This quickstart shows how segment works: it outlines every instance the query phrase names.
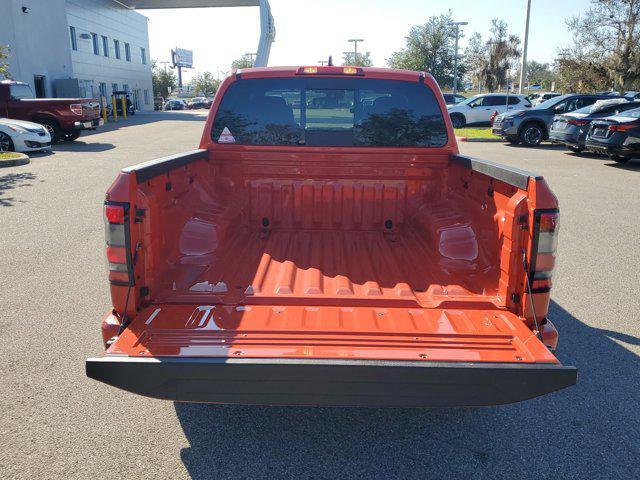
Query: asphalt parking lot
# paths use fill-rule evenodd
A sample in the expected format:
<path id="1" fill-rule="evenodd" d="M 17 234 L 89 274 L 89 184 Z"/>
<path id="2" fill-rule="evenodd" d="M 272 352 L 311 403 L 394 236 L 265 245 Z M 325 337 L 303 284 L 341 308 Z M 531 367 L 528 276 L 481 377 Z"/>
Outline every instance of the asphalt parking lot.
<path id="1" fill-rule="evenodd" d="M 84 358 L 101 353 L 99 322 L 111 305 L 105 271 L 102 204 L 105 191 L 121 167 L 194 148 L 200 139 L 204 113 L 171 112 L 135 117 L 125 126 L 105 128 L 74 143 L 57 146 L 54 154 L 35 156 L 29 165 L 0 170 L 0 402 L 0 477 L 5 478 L 214 478 L 348 478 L 581 479 L 640 478 L 640 170 L 640 160 L 621 165 L 600 157 L 580 157 L 548 144 L 531 150 L 492 142 L 460 144 L 463 153 L 524 168 L 544 175 L 561 202 L 559 265 L 555 277 L 551 317 L 560 332 L 560 361 L 579 367 L 578 386 L 521 404 L 474 410 L 437 410 L 241 407 L 171 403 L 135 396 L 85 378 Z"/>

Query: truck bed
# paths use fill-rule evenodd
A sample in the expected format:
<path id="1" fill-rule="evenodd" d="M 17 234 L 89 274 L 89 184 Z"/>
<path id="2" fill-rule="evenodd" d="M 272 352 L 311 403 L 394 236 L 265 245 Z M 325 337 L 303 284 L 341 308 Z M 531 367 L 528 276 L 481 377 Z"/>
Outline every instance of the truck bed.
<path id="1" fill-rule="evenodd" d="M 308 304 L 325 305 L 338 303 L 348 305 L 412 306 L 433 307 L 447 300 L 492 302 L 496 292 L 487 292 L 484 286 L 490 283 L 492 272 L 473 272 L 473 265 L 465 265 L 464 274 L 448 265 L 410 228 L 390 233 L 371 231 L 311 230 L 253 230 L 245 228 L 239 230 L 212 255 L 200 259 L 188 258 L 169 270 L 164 291 L 158 295 L 158 302 L 189 302 L 199 298 L 225 304 L 246 303 L 268 303 L 299 304 L 301 299 Z"/>
<path id="2" fill-rule="evenodd" d="M 440 90 L 432 77 L 424 72 L 353 67 L 292 67 L 235 71 L 219 88 L 197 150 L 125 168 L 108 191 L 105 206 L 107 254 L 113 309 L 101 322 L 106 355 L 85 362 L 88 377 L 146 396 L 176 401 L 281 405 L 456 406 L 514 403 L 567 387 L 576 382 L 576 368 L 561 365 L 551 352 L 557 344 L 557 331 L 547 317 L 559 218 L 556 199 L 542 178 L 519 170 L 461 156 Z"/>

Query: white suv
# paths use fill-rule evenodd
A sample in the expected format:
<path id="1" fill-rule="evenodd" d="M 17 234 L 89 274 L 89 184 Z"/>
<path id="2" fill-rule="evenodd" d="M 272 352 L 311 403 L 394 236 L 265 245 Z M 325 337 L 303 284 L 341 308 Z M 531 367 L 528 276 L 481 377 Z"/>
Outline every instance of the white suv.
<path id="1" fill-rule="evenodd" d="M 458 104 L 452 105 L 447 108 L 451 118 L 454 128 L 460 128 L 470 124 L 489 124 L 493 112 L 504 113 L 508 111 L 520 110 L 531 107 L 531 104 L 525 95 L 517 94 L 493 94 L 483 94 L 474 96 Z"/>

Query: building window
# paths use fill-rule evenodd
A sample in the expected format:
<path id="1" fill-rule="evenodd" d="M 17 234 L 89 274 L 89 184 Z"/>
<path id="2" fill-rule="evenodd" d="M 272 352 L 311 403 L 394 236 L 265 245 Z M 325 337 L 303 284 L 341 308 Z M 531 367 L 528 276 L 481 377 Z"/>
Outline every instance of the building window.
<path id="1" fill-rule="evenodd" d="M 109 57 L 109 46 L 108 37 L 104 36 L 102 36 L 103 51 L 103 55 L 106 57 Z"/>
<path id="2" fill-rule="evenodd" d="M 130 62 L 131 60 L 130 46 L 128 42 L 124 44 L 125 48 L 125 59 Z"/>
<path id="3" fill-rule="evenodd" d="M 145 105 L 149 105 L 150 101 L 149 100 L 149 90 L 145 89 L 143 92 L 144 100 Z"/>
<path id="4" fill-rule="evenodd" d="M 146 59 L 146 49 L 142 47 L 141 48 L 141 58 L 142 64 L 145 64 L 145 66 L 147 62 Z"/>
<path id="5" fill-rule="evenodd" d="M 100 82 L 99 85 L 100 96 L 106 98 L 107 96 L 107 87 L 106 83 L 102 82 Z"/>
<path id="6" fill-rule="evenodd" d="M 91 33 L 92 39 L 93 48 L 93 52 L 95 55 L 99 55 L 99 51 L 98 36 L 96 33 Z"/>
<path id="7" fill-rule="evenodd" d="M 71 26 L 70 29 L 70 34 L 72 50 L 77 51 L 78 49 L 76 33 L 76 31 L 75 27 Z"/>
<path id="8" fill-rule="evenodd" d="M 112 86 L 112 93 L 118 91 L 118 85 L 117 83 L 113 83 Z"/>
<path id="9" fill-rule="evenodd" d="M 128 92 L 129 90 L 129 85 L 127 84 L 123 84 L 123 91 Z"/>
<path id="10" fill-rule="evenodd" d="M 115 57 L 116 59 L 120 59 L 121 58 L 120 51 L 120 44 L 119 40 L 114 39 L 114 45 Z"/>

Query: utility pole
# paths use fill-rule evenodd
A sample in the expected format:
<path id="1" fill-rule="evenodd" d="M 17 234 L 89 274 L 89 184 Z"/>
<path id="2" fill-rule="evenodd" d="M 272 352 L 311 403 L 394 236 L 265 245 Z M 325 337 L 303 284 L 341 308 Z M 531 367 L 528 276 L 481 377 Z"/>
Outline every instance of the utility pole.
<path id="1" fill-rule="evenodd" d="M 357 47 L 359 42 L 363 42 L 365 40 L 363 39 L 349 39 L 348 42 L 353 42 L 354 44 L 354 62 L 358 61 L 357 60 L 357 56 L 358 52 Z"/>
<path id="2" fill-rule="evenodd" d="M 254 66 L 255 64 L 254 57 L 257 57 L 257 53 L 252 53 L 248 52 L 244 54 L 247 58 L 248 56 L 251 62 L 251 65 Z"/>
<path id="3" fill-rule="evenodd" d="M 521 67 L 519 81 L 519 86 L 518 93 L 522 94 L 523 85 L 526 80 L 526 73 L 527 51 L 528 46 L 529 24 L 530 18 L 531 0 L 527 0 L 526 17 L 524 35 L 523 47 Z"/>
<path id="4" fill-rule="evenodd" d="M 458 67 L 458 50 L 459 40 L 460 26 L 468 25 L 468 22 L 451 22 L 448 24 L 455 27 L 455 50 L 454 63 L 453 94 L 455 95 L 457 92 L 457 87 L 458 75 L 457 71 Z"/>

